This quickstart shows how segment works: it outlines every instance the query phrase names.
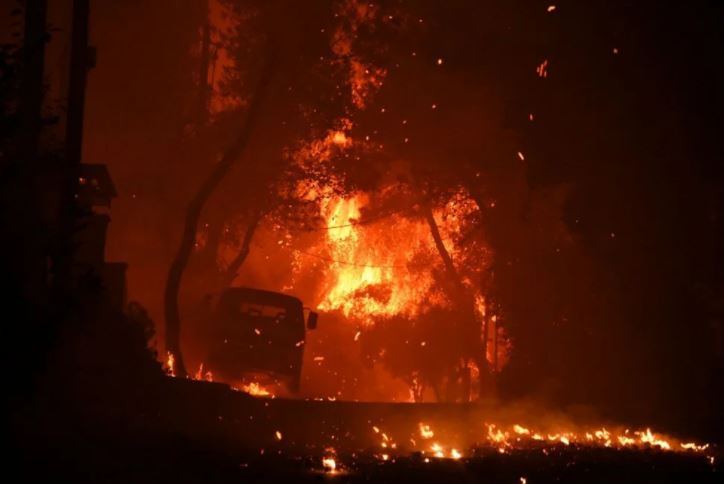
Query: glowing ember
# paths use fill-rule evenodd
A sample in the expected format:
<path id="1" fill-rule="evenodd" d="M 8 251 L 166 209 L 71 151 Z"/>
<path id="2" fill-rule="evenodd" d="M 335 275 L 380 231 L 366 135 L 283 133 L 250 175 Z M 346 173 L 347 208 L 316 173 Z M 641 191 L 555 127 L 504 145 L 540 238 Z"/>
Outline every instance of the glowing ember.
<path id="1" fill-rule="evenodd" d="M 251 395 L 259 397 L 269 397 L 274 398 L 275 395 L 255 381 L 250 383 L 242 385 L 238 390 L 242 391 Z"/>
<path id="2" fill-rule="evenodd" d="M 199 368 L 194 376 L 194 379 L 199 381 L 203 380 L 211 382 L 213 381 L 213 375 L 211 371 L 205 371 L 204 373 L 204 365 L 202 362 L 199 367 Z"/>
<path id="3" fill-rule="evenodd" d="M 625 436 L 618 436 L 617 439 L 622 446 L 631 445 L 635 443 L 635 439 Z"/>
<path id="4" fill-rule="evenodd" d="M 322 463 L 323 467 L 327 472 L 334 473 L 336 470 L 336 462 L 334 458 L 332 457 L 326 457 L 322 459 Z"/>
<path id="5" fill-rule="evenodd" d="M 332 311 L 339 310 L 349 317 L 355 315 L 368 324 L 372 322 L 372 318 L 403 314 L 413 318 L 421 308 L 426 295 L 433 287 L 433 280 L 429 273 L 408 271 L 407 266 L 416 252 L 432 249 L 428 228 L 423 221 L 412 221 L 394 217 L 396 229 L 401 237 L 396 241 L 405 244 L 400 246 L 389 239 L 394 235 L 385 230 L 377 230 L 354 225 L 355 221 L 360 219 L 360 209 L 366 198 L 361 196 L 356 198 L 331 202 L 324 208 L 328 227 L 340 227 L 328 230 L 327 239 L 327 249 L 332 260 L 326 292 L 318 306 L 320 310 Z"/>
<path id="6" fill-rule="evenodd" d="M 697 445 L 696 443 L 690 442 L 688 443 L 682 443 L 681 442 L 680 447 L 687 450 L 692 450 L 701 452 L 702 451 L 706 450 L 709 446 L 709 444 L 701 445 Z"/>
<path id="7" fill-rule="evenodd" d="M 434 456 L 438 458 L 443 458 L 444 456 L 443 448 L 437 443 L 433 443 L 430 448 L 430 449 L 433 453 Z"/>
<path id="8" fill-rule="evenodd" d="M 174 370 L 175 360 L 173 355 L 171 352 L 167 352 L 167 360 L 166 365 L 168 374 L 173 377 L 175 377 L 175 368 Z"/>
<path id="9" fill-rule="evenodd" d="M 334 448 L 329 448 L 325 449 L 325 454 L 322 459 L 322 466 L 325 472 L 332 473 L 336 473 L 338 469 L 338 465 L 336 461 L 336 454 Z"/>
<path id="10" fill-rule="evenodd" d="M 536 71 L 539 77 L 543 78 L 547 78 L 548 76 L 547 68 L 548 66 L 548 60 L 544 60 L 536 69 Z"/>
<path id="11" fill-rule="evenodd" d="M 431 430 L 430 426 L 422 423 L 419 423 L 419 430 L 421 437 L 425 439 L 429 439 L 433 437 L 435 433 Z"/>
<path id="12" fill-rule="evenodd" d="M 487 436 L 490 441 L 496 443 L 506 443 L 508 436 L 507 434 L 502 432 L 500 429 L 496 429 L 496 426 L 493 424 L 487 424 L 488 432 Z"/>
<path id="13" fill-rule="evenodd" d="M 350 198 L 333 198 L 322 203 L 321 214 L 326 221 L 326 239 L 319 249 L 329 264 L 318 309 L 326 311 L 341 311 L 346 317 L 355 318 L 366 324 L 372 324 L 375 318 L 398 316 L 413 318 L 435 306 L 443 307 L 449 304 L 445 296 L 436 283 L 430 270 L 430 263 L 437 266 L 439 258 L 428 224 L 420 218 L 404 217 L 396 213 L 385 215 L 383 226 L 363 223 L 362 212 L 372 201 L 369 194 L 359 194 Z M 476 203 L 462 195 L 442 208 L 433 211 L 448 251 L 457 256 L 457 248 L 452 240 L 462 229 L 461 218 L 477 211 Z M 416 259 L 430 261 L 425 264 L 416 263 Z"/>
<path id="14" fill-rule="evenodd" d="M 332 142 L 337 145 L 345 145 L 349 142 L 348 138 L 344 132 L 342 131 L 337 131 L 333 133 L 332 138 Z"/>
<path id="15" fill-rule="evenodd" d="M 508 428 L 494 424 L 485 424 L 486 432 L 483 441 L 472 445 L 472 448 L 491 448 L 501 454 L 511 454 L 518 451 L 534 448 L 541 449 L 544 454 L 548 455 L 550 446 L 602 447 L 620 449 L 644 449 L 649 446 L 655 446 L 664 451 L 704 453 L 710 445 L 691 442 L 679 442 L 674 439 L 656 434 L 649 429 L 631 432 L 627 429 L 611 431 L 604 428 L 598 429 L 580 430 L 562 429 L 556 432 L 537 432 L 526 426 L 515 424 Z M 461 459 L 465 453 L 458 447 L 445 442 L 446 436 L 444 428 L 434 442 L 419 445 L 413 438 L 408 439 L 412 447 L 400 446 L 403 452 L 421 452 L 437 459 Z M 373 426 L 372 430 L 383 439 L 380 444 L 385 451 L 375 456 L 385 461 L 390 458 L 390 450 L 397 449 L 392 436 L 384 432 L 377 426 Z M 423 440 L 431 439 L 434 434 L 428 425 L 420 422 L 417 429 Z M 713 456 L 706 456 L 709 461 L 713 461 Z M 429 458 L 425 458 L 425 462 L 429 462 Z"/>
<path id="16" fill-rule="evenodd" d="M 671 448 L 670 444 L 666 441 L 659 438 L 654 435 L 648 427 L 644 432 L 636 432 L 635 434 L 639 436 L 640 441 L 643 443 L 647 443 L 653 446 L 657 446 L 663 449 L 670 450 Z"/>

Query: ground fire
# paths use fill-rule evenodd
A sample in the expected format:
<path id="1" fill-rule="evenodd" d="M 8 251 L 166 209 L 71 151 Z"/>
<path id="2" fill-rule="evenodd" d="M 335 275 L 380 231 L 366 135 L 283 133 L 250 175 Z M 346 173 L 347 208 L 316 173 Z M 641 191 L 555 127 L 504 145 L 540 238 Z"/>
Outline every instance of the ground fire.
<path id="1" fill-rule="evenodd" d="M 720 482 L 724 348 L 724 206 L 720 135 L 720 8 L 704 1 L 684 4 L 598 1 L 551 4 L 525 0 L 219 0 L 132 2 L 17 0 L 0 10 L 0 264 L 9 374 L 10 473 L 19 482 L 516 482 Z"/>

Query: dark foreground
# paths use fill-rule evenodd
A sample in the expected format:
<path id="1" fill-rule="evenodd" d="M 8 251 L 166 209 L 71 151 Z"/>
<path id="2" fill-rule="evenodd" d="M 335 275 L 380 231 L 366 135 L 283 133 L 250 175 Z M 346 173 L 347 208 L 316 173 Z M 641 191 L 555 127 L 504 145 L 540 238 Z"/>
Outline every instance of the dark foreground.
<path id="1" fill-rule="evenodd" d="M 270 400 L 257 399 L 220 385 L 168 380 L 153 400 L 159 400 L 158 408 L 146 408 L 140 413 L 112 407 L 109 402 L 90 402 L 81 409 L 39 410 L 15 417 L 17 454 L 8 453 L 15 478 L 6 482 L 197 483 L 234 482 L 383 482 L 508 483 L 576 482 L 610 483 L 621 482 L 721 482 L 721 455 L 714 445 L 705 452 L 663 450 L 651 444 L 630 448 L 608 448 L 548 441 L 505 445 L 486 440 L 483 422 L 493 411 L 483 406 L 396 404 L 365 404 L 349 402 Z M 423 442 L 416 428 L 422 420 L 435 429 L 435 437 Z M 443 458 L 435 457 L 429 446 L 435 441 L 445 446 Z M 493 418 L 519 420 L 527 415 L 500 415 Z M 460 455 L 450 454 L 454 445 Z"/>
<path id="2" fill-rule="evenodd" d="M 498 483 L 582 482 L 599 483 L 635 482 L 639 483 L 682 482 L 694 483 L 721 482 L 721 471 L 707 462 L 703 456 L 684 455 L 649 451 L 585 449 L 571 448 L 554 452 L 518 451 L 505 455 L 490 453 L 456 460 L 446 459 L 430 459 L 427 463 L 420 454 L 384 462 L 371 455 L 337 455 L 337 469 L 332 472 L 322 465 L 322 455 L 295 457 L 283 453 L 271 455 L 234 455 L 209 451 L 182 441 L 171 442 L 163 449 L 141 443 L 134 449 L 120 448 L 114 444 L 69 458 L 61 453 L 44 462 L 27 462 L 28 466 L 16 482 L 62 482 L 153 483 L 159 482 L 190 483 L 243 482 L 278 483 L 283 482 L 330 482 L 349 483 L 364 482 L 387 483 L 407 482 L 414 483 L 469 483 L 473 482 Z"/>

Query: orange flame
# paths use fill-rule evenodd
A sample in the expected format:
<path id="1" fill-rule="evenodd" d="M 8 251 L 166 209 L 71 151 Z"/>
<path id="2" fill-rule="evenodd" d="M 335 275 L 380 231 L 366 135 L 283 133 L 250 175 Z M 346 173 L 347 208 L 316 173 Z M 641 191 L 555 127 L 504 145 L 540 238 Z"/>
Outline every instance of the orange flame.
<path id="1" fill-rule="evenodd" d="M 257 397 L 266 397 L 275 398 L 275 395 L 270 391 L 261 385 L 257 382 L 250 382 L 252 383 L 242 385 L 238 388 L 234 388 L 235 390 L 244 392 Z"/>
<path id="2" fill-rule="evenodd" d="M 327 230 L 319 252 L 326 253 L 329 264 L 318 309 L 326 311 L 340 311 L 347 317 L 355 318 L 366 324 L 372 324 L 375 318 L 398 316 L 412 318 L 435 306 L 444 307 L 448 305 L 447 298 L 435 282 L 430 268 L 439 265 L 439 257 L 427 223 L 423 220 L 392 214 L 385 217 L 384 223 L 366 224 L 361 222 L 363 209 L 371 204 L 370 195 L 358 194 L 349 198 L 332 198 L 321 202 L 321 214 L 326 222 Z M 477 209 L 471 200 L 456 200 L 448 206 L 435 210 L 435 216 L 448 251 L 455 256 L 457 249 L 452 239 L 461 231 L 460 211 L 464 214 Z"/>
<path id="3" fill-rule="evenodd" d="M 175 377 L 175 368 L 174 370 L 175 360 L 173 355 L 171 352 L 167 352 L 167 358 L 166 365 L 168 373 L 170 376 Z"/>

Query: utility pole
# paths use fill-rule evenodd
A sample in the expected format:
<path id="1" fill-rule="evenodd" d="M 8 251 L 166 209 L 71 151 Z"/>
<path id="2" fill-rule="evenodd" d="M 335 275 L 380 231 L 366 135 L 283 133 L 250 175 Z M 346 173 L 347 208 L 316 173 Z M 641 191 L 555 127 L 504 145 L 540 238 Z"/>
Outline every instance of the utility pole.
<path id="1" fill-rule="evenodd" d="M 66 160 L 69 169 L 78 176 L 81 157 L 86 85 L 87 85 L 87 72 L 94 64 L 94 56 L 88 44 L 89 34 L 89 0 L 73 0 L 73 11 L 69 81 L 66 141 Z M 77 184 L 78 177 L 76 176 L 72 183 Z"/>
<path id="2" fill-rule="evenodd" d="M 61 205 L 59 237 L 55 257 L 56 276 L 59 286 L 69 291 L 76 286 L 73 271 L 74 263 L 74 238 L 79 211 L 77 200 L 81 167 L 83 123 L 85 103 L 85 94 L 87 79 L 87 72 L 94 62 L 88 43 L 89 33 L 89 0 L 73 0 L 72 26 L 69 73 L 69 83 L 65 140 L 65 154 L 61 171 Z"/>
<path id="3" fill-rule="evenodd" d="M 42 211 L 39 205 L 38 182 L 44 174 L 43 164 L 40 159 L 39 142 L 43 124 L 42 116 L 44 97 L 44 66 L 46 51 L 47 0 L 25 0 L 21 70 L 18 113 L 20 122 L 17 145 L 11 148 L 14 152 L 8 157 L 16 163 L 17 170 L 7 170 L 16 173 L 14 182 L 16 194 L 14 200 L 18 207 L 24 207 L 22 215 L 8 224 L 12 226 L 13 235 L 9 232 L 3 236 L 8 240 L 23 240 L 11 252 L 10 261 L 13 268 L 12 272 L 18 276 L 25 299 L 41 305 L 47 294 L 47 240 L 36 230 L 42 223 Z"/>
<path id="4" fill-rule="evenodd" d="M 21 147 L 23 159 L 27 162 L 33 162 L 38 152 L 38 142 L 42 123 L 43 85 L 46 33 L 47 0 L 26 0 L 25 5 L 24 34 L 23 49 L 23 64 L 21 94 L 21 111 L 23 130 L 23 141 Z"/>

